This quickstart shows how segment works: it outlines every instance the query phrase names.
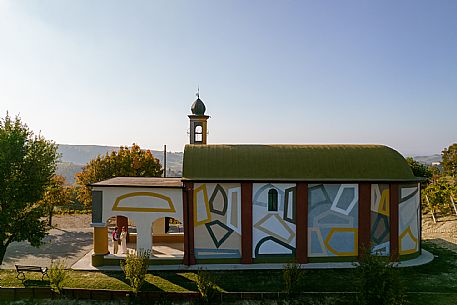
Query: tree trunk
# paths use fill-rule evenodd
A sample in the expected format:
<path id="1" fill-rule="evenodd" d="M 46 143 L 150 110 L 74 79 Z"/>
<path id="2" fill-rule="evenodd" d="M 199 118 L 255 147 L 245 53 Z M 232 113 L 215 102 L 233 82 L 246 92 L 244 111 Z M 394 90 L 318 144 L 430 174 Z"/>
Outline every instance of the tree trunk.
<path id="1" fill-rule="evenodd" d="M 50 228 L 52 225 L 52 218 L 53 214 L 54 206 L 50 206 L 49 210 L 48 225 Z"/>
<path id="2" fill-rule="evenodd" d="M 6 251 L 7 248 L 9 244 L 8 242 L 6 245 L 3 245 L 3 241 L 1 241 L 0 244 L 0 265 L 2 264 Z"/>

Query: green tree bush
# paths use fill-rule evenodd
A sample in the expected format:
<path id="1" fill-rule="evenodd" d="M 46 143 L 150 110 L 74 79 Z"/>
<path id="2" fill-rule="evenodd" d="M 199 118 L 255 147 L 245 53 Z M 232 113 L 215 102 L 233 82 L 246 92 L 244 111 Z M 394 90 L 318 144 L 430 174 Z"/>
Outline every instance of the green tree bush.
<path id="1" fill-rule="evenodd" d="M 0 264 L 2 263 L 7 247 L 13 242 L 27 240 L 31 245 L 36 247 L 40 246 L 42 238 L 46 236 L 46 222 L 43 218 L 46 214 L 46 208 L 41 202 L 55 172 L 58 157 L 56 144 L 39 135 L 35 135 L 29 129 L 26 124 L 22 123 L 19 117 L 13 119 L 7 114 L 5 118 L 0 119 Z"/>
<path id="2" fill-rule="evenodd" d="M 52 226 L 52 218 L 54 210 L 54 207 L 58 206 L 62 206 L 69 203 L 73 201 L 73 186 L 66 185 L 66 181 L 64 177 L 59 175 L 54 175 L 51 180 L 51 182 L 44 193 L 43 202 L 46 206 L 48 215 L 48 226 Z"/>
<path id="3" fill-rule="evenodd" d="M 215 302 L 216 295 L 218 291 L 214 278 L 209 271 L 205 270 L 199 270 L 197 274 L 197 277 L 196 282 L 198 290 L 200 294 L 200 299 L 203 304 L 211 304 Z"/>
<path id="4" fill-rule="evenodd" d="M 289 295 L 293 295 L 298 293 L 301 291 L 304 274 L 304 270 L 301 265 L 295 262 L 291 262 L 284 265 L 282 271 L 284 286 L 284 291 Z"/>
<path id="5" fill-rule="evenodd" d="M 140 290 L 145 281 L 145 278 L 148 270 L 149 264 L 149 260 L 151 252 L 150 250 L 141 250 L 136 253 L 128 253 L 126 257 L 125 261 L 121 261 L 121 266 L 126 278 L 129 282 L 133 292 L 136 296 Z"/>
<path id="6" fill-rule="evenodd" d="M 99 156 L 95 159 L 91 160 L 83 169 L 80 173 L 76 174 L 76 182 L 78 186 L 77 193 L 77 199 L 87 207 L 91 206 L 91 190 L 87 185 L 115 177 L 160 177 L 164 172 L 158 159 L 153 156 L 150 150 L 142 150 L 138 145 L 133 144 L 131 148 L 125 147 L 120 147 L 119 151 L 114 151 L 104 156 Z"/>
<path id="7" fill-rule="evenodd" d="M 63 289 L 63 284 L 68 277 L 68 272 L 66 268 L 65 263 L 64 261 L 52 261 L 48 273 L 50 281 L 51 288 L 52 290 L 60 295 L 62 293 Z"/>
<path id="8" fill-rule="evenodd" d="M 443 171 L 445 175 L 448 175 L 452 177 L 457 177 L 457 143 L 455 143 L 446 148 L 442 151 L 442 159 Z"/>
<path id="9" fill-rule="evenodd" d="M 398 270 L 393 263 L 386 262 L 386 258 L 376 255 L 371 254 L 369 250 L 363 250 L 359 264 L 356 270 L 358 295 L 357 296 L 357 303 L 361 305 L 398 305 L 407 304 L 406 295 L 399 277 Z"/>

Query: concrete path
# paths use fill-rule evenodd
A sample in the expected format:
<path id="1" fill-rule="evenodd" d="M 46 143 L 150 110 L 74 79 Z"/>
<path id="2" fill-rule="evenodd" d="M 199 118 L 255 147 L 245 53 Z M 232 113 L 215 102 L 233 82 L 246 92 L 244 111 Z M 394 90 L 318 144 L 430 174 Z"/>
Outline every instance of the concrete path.
<path id="1" fill-rule="evenodd" d="M 32 247 L 27 241 L 11 243 L 7 250 L 6 254 L 0 269 L 15 269 L 14 264 L 27 265 L 34 265 L 38 266 L 49 267 L 52 260 L 64 260 L 67 267 L 70 267 L 92 250 L 92 228 L 66 228 L 64 229 L 51 229 L 48 236 L 43 241 L 43 245 L 38 248 Z"/>
<path id="2" fill-rule="evenodd" d="M 285 264 L 277 263 L 275 264 L 222 264 L 200 265 L 194 265 L 190 266 L 182 265 L 150 265 L 148 269 L 152 271 L 177 270 L 198 270 L 202 269 L 211 270 L 253 270 L 276 269 L 283 269 Z M 76 270 L 95 271 L 121 271 L 120 266 L 105 266 L 95 267 L 91 265 L 91 256 L 93 252 L 89 251 L 82 259 L 72 266 L 72 269 Z M 342 269 L 355 268 L 357 265 L 351 262 L 339 262 L 335 263 L 311 263 L 302 265 L 302 269 Z M 410 267 L 422 265 L 431 262 L 434 258 L 433 254 L 423 249 L 421 256 L 411 260 L 398 263 L 398 267 Z"/>

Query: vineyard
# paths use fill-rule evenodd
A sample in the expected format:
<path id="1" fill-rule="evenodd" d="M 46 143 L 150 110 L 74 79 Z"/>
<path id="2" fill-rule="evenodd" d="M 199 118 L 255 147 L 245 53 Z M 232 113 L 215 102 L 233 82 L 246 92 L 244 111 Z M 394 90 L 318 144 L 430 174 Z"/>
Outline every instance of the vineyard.
<path id="1" fill-rule="evenodd" d="M 442 151 L 442 161 L 441 166 L 432 166 L 423 164 L 413 160 L 412 158 L 406 158 L 411 167 L 415 176 L 427 178 L 422 184 L 421 200 L 423 213 L 430 213 L 434 223 L 438 222 L 438 218 L 442 219 L 448 216 L 453 215 L 457 216 L 457 144 L 453 144 Z"/>

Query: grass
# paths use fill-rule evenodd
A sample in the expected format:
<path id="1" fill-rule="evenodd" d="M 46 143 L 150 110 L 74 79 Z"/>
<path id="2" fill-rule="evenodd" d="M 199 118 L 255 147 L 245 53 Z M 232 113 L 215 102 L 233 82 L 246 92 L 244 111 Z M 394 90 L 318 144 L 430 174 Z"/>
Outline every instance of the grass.
<path id="1" fill-rule="evenodd" d="M 400 269 L 400 275 L 407 292 L 420 292 L 420 294 L 414 293 L 408 295 L 412 305 L 432 304 L 453 305 L 457 304 L 457 254 L 440 246 L 436 246 L 433 242 L 424 242 L 423 247 L 437 256 L 434 261 L 426 265 Z M 218 289 L 225 292 L 256 291 L 283 291 L 282 270 L 246 270 L 244 271 L 213 271 Z M 309 292 L 349 292 L 354 291 L 354 283 L 357 279 L 353 269 L 336 269 L 332 270 L 305 270 L 304 275 L 302 291 Z M 118 290 L 130 290 L 122 272 L 92 272 L 70 271 L 69 279 L 64 283 L 64 287 L 75 288 L 107 289 Z M 173 272 L 153 272 L 147 274 L 146 283 L 142 290 L 153 291 L 165 291 L 182 292 L 197 291 L 196 278 L 196 272 Z M 0 285 L 4 287 L 14 287 L 49 286 L 49 280 L 41 281 L 41 275 L 33 273 L 26 274 L 27 280 L 23 283 L 15 277 L 17 273 L 13 270 L 0 270 Z M 334 299 L 330 304 L 352 304 L 352 296 L 340 297 L 337 303 Z M 327 304 L 325 300 L 315 304 Z"/>

